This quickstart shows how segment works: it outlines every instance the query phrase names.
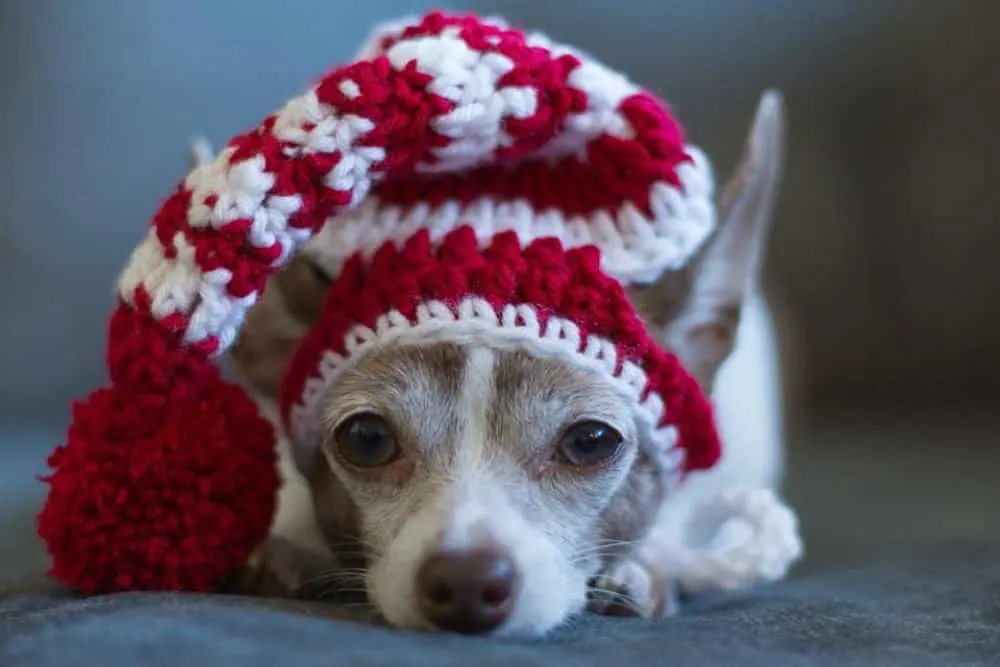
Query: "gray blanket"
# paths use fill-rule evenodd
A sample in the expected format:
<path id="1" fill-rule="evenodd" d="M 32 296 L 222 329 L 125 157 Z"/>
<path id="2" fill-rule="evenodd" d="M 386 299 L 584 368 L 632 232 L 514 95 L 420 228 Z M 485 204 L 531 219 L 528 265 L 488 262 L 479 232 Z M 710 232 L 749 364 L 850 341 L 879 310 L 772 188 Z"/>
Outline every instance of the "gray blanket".
<path id="1" fill-rule="evenodd" d="M 0 667 L 86 666 L 259 667 L 414 665 L 542 665 L 557 667 L 665 665 L 673 667 L 781 666 L 836 667 L 958 667 L 1000 664 L 1000 532 L 995 510 L 1000 502 L 1000 454 L 995 417 L 983 424 L 966 420 L 936 426 L 909 420 L 897 426 L 843 425 L 813 431 L 793 457 L 788 496 L 801 513 L 808 558 L 788 581 L 745 594 L 700 599 L 681 616 L 656 623 L 588 616 L 545 641 L 528 643 L 406 633 L 344 620 L 345 612 L 320 604 L 298 604 L 224 597 L 127 595 L 81 600 L 35 586 L 0 593 Z M 17 513 L 22 519 L 0 524 L 0 579 L 39 569 L 43 560 L 40 545 L 30 541 L 33 507 Z M 19 498 L 1 496 L 0 510 L 12 511 Z M 13 479 L 30 479 L 30 471 L 14 471 Z M 21 504 L 40 500 L 37 493 L 20 499 Z M 0 492 L 12 489 L 9 478 Z"/>
<path id="2" fill-rule="evenodd" d="M 347 619 L 346 612 L 320 604 L 252 600 L 235 597 L 132 594 L 78 600 L 53 591 L 10 591 L 1 601 L 0 665 L 42 667 L 97 665 L 101 667 L 165 666 L 260 667 L 415 665 L 536 665 L 609 666 L 615 664 L 714 667 L 726 665 L 863 667 L 1000 665 L 1000 551 L 983 548 L 902 565 L 885 564 L 857 569 L 808 573 L 749 594 L 717 596 L 694 601 L 684 615 L 654 623 L 629 619 L 583 618 L 544 641 L 521 642 L 412 633 L 377 627 Z"/>

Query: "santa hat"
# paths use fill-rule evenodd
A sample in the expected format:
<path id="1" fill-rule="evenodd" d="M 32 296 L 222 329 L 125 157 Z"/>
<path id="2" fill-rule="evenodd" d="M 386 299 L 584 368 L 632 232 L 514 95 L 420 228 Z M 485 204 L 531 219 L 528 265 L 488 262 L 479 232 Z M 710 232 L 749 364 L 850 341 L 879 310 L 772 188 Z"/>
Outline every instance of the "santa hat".
<path id="1" fill-rule="evenodd" d="M 332 376 L 368 348 L 392 339 L 426 340 L 467 329 L 594 368 L 629 397 L 665 470 L 677 472 L 712 465 L 719 452 L 708 404 L 675 358 L 654 346 L 622 293 L 622 282 L 643 280 L 686 261 L 712 229 L 711 182 L 704 164 L 683 144 L 680 128 L 657 98 L 573 50 L 473 17 L 435 13 L 409 24 L 379 31 L 362 59 L 332 71 L 254 130 L 232 139 L 216 159 L 193 170 L 164 202 L 121 276 L 107 343 L 109 384 L 75 406 L 67 440 L 50 457 L 49 495 L 37 525 L 52 557 L 52 574 L 69 587 L 88 592 L 143 589 L 210 590 L 226 580 L 267 536 L 278 484 L 272 428 L 245 392 L 222 379 L 215 360 L 232 345 L 268 277 L 281 269 L 317 231 L 329 230 L 341 270 L 331 290 L 326 314 L 297 353 L 283 390 L 285 413 L 294 438 L 315 439 L 315 399 Z"/>

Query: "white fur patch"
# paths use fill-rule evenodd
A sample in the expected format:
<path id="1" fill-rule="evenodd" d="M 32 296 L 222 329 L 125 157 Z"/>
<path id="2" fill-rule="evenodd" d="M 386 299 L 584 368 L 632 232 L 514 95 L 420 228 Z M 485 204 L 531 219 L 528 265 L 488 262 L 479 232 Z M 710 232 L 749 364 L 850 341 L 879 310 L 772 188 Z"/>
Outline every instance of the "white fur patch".
<path id="1" fill-rule="evenodd" d="M 456 412 L 463 417 L 462 430 L 458 437 L 462 454 L 473 457 L 474 467 L 476 455 L 485 456 L 488 438 L 490 407 L 495 398 L 494 373 L 496 354 L 492 349 L 484 347 L 474 347 L 469 350 Z"/>

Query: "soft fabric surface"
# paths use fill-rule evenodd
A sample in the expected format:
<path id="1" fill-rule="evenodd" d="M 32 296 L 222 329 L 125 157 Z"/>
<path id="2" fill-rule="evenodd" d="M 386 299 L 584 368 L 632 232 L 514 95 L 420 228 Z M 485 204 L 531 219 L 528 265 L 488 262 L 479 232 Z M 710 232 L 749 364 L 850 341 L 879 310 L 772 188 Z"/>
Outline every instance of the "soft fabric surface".
<path id="1" fill-rule="evenodd" d="M 180 667 L 195 665 L 257 667 L 416 665 L 602 665 L 618 664 L 714 667 L 725 665 L 867 667 L 1000 665 L 1000 552 L 981 548 L 904 566 L 886 564 L 859 569 L 810 574 L 740 596 L 722 596 L 697 602 L 683 615 L 659 622 L 588 617 L 539 643 L 410 633 L 338 619 L 338 612 L 322 604 L 286 603 L 223 597 L 134 594 L 77 600 L 50 593 L 11 592 L 0 604 L 3 625 L 0 665 L 46 667 L 92 664 L 110 667 L 138 665 Z"/>
<path id="2" fill-rule="evenodd" d="M 322 604 L 293 606 L 272 601 L 145 595 L 75 600 L 37 585 L 0 590 L 0 667 L 96 666 L 245 667 L 408 665 L 534 665 L 559 666 L 668 665 L 672 667 L 782 666 L 947 667 L 1000 664 L 1000 531 L 995 512 L 1000 500 L 1000 425 L 992 415 L 986 419 L 880 421 L 852 424 L 841 421 L 808 431 L 791 446 L 788 496 L 801 513 L 808 556 L 788 581 L 747 594 L 701 600 L 683 615 L 653 625 L 630 619 L 589 617 L 540 644 L 415 634 L 336 620 L 337 612 Z M 44 566 L 43 551 L 31 535 L 41 487 L 31 482 L 45 450 L 60 435 L 23 433 L 0 444 L 32 444 L 39 460 L 19 466 L 17 457 L 5 456 L 0 481 L 0 580 L 30 575 Z"/>

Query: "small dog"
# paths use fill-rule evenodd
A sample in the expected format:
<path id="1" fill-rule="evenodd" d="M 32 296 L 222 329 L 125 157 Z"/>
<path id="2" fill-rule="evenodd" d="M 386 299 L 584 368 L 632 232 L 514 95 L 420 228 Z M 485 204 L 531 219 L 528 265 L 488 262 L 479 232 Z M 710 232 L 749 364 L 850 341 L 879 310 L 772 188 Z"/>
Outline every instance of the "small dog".
<path id="1" fill-rule="evenodd" d="M 636 446 L 636 429 L 627 406 L 602 383 L 556 359 L 540 359 L 471 342 L 390 348 L 373 353 L 336 381 L 325 408 L 329 445 L 323 455 L 304 460 L 282 444 L 283 488 L 270 542 L 256 554 L 253 565 L 285 595 L 302 591 L 312 583 L 359 589 L 389 623 L 400 627 L 525 636 L 540 636 L 582 610 L 656 618 L 676 610 L 676 594 L 711 587 L 735 588 L 755 583 L 739 573 L 706 579 L 678 547 L 699 542 L 693 522 L 700 500 L 734 484 L 765 489 L 751 502 L 769 502 L 782 470 L 782 417 L 778 358 L 769 311 L 755 283 L 783 165 L 784 109 L 779 93 L 764 94 L 748 137 L 744 158 L 719 198 L 719 228 L 689 265 L 648 286 L 630 288 L 629 296 L 660 344 L 673 352 L 714 398 L 726 452 L 719 466 L 697 476 L 667 495 L 653 465 Z M 271 415 L 282 371 L 294 349 L 319 314 L 330 273 L 321 236 L 267 285 L 230 357 L 237 374 Z M 423 460 L 420 475 L 404 459 L 387 466 L 365 464 L 393 461 L 404 447 Z M 560 463 L 539 477 L 539 452 L 550 448 Z M 191 153 L 196 164 L 212 152 L 200 142 Z M 786 546 L 794 561 L 801 549 L 796 537 Z M 753 579 L 782 576 L 787 565 Z"/>

